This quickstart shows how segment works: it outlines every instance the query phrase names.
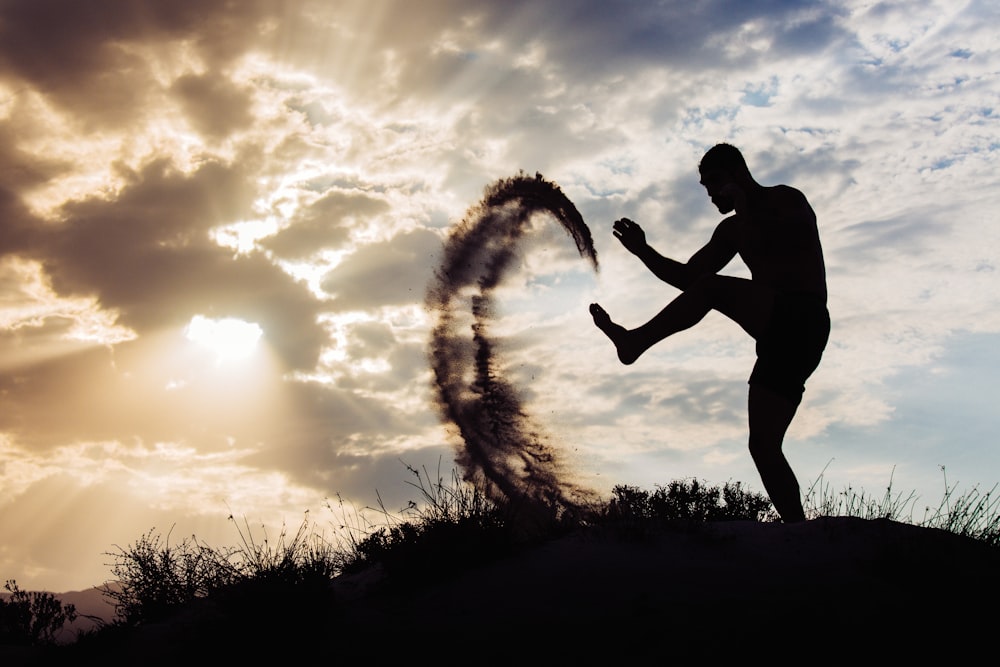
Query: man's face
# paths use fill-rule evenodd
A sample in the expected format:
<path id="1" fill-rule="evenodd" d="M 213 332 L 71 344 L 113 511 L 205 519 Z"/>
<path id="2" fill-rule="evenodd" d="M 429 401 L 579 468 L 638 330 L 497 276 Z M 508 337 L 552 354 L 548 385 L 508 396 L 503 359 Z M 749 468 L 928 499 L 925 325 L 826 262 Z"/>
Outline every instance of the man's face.
<path id="1" fill-rule="evenodd" d="M 707 193 L 711 200 L 722 214 L 727 214 L 733 211 L 735 207 L 735 203 L 732 198 L 727 196 L 722 193 L 722 189 L 728 184 L 732 183 L 732 179 L 727 172 L 715 169 L 711 169 L 701 173 L 700 183 L 706 188 Z"/>

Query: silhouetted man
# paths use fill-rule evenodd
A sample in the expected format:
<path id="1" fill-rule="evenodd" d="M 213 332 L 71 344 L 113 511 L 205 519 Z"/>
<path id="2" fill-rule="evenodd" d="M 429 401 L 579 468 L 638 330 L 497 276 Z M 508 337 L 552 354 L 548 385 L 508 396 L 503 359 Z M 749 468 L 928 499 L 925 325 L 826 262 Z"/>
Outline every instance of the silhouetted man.
<path id="1" fill-rule="evenodd" d="M 784 522 L 803 521 L 804 517 L 798 482 L 782 451 L 783 438 L 801 400 L 805 381 L 818 366 L 830 332 L 824 261 L 814 212 L 802 192 L 784 185 L 765 187 L 755 182 L 739 149 L 723 142 L 710 149 L 699 164 L 700 182 L 721 214 L 733 214 L 720 222 L 707 244 L 684 263 L 662 256 L 647 244 L 644 232 L 636 223 L 624 217 L 613 224 L 613 235 L 660 279 L 683 291 L 645 325 L 629 330 L 613 322 L 606 311 L 596 303 L 589 307 L 595 323 L 614 343 L 621 363 L 631 364 L 652 345 L 699 322 L 713 308 L 739 324 L 756 342 L 757 360 L 749 379 L 749 449 L 766 490 Z M 717 274 L 738 254 L 752 273 L 750 280 Z"/>

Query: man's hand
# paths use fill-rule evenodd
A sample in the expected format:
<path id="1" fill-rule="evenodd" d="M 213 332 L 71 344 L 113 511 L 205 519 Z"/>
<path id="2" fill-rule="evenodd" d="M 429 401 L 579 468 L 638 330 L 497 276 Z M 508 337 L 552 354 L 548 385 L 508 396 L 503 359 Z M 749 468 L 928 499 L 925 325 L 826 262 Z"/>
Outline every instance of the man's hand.
<path id="1" fill-rule="evenodd" d="M 627 218 L 622 218 L 614 222 L 613 227 L 613 235 L 621 242 L 623 246 L 633 254 L 637 254 L 647 246 L 644 232 L 638 224 Z"/>

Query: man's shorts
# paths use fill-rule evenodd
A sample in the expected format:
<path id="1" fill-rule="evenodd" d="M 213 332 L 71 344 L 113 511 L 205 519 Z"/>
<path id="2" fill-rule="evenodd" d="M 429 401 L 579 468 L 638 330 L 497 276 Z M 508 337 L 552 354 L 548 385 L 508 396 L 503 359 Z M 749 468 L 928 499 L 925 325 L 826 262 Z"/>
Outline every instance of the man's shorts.
<path id="1" fill-rule="evenodd" d="M 801 400 L 806 380 L 818 366 L 829 337 L 831 324 L 825 301 L 821 296 L 809 293 L 779 292 L 776 296 L 771 319 L 766 331 L 756 342 L 757 359 L 748 382 L 766 387 L 798 404 Z"/>

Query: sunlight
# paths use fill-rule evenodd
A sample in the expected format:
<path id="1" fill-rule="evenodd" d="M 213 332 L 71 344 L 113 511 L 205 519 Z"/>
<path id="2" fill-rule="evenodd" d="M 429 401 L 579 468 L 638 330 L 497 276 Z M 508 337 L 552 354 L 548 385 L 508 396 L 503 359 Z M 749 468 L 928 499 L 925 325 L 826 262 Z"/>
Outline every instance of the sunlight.
<path id="1" fill-rule="evenodd" d="M 186 338 L 213 351 L 219 362 L 242 360 L 250 356 L 263 332 L 259 325 L 234 318 L 212 319 L 196 314 L 185 329 Z"/>
<path id="2" fill-rule="evenodd" d="M 238 254 L 245 255 L 253 251 L 256 247 L 257 241 L 272 235 L 279 229 L 279 224 L 274 218 L 263 220 L 253 220 L 239 222 L 216 228 L 210 232 L 210 236 L 219 246 L 232 249 Z"/>

